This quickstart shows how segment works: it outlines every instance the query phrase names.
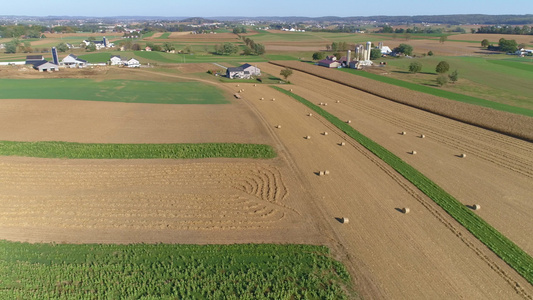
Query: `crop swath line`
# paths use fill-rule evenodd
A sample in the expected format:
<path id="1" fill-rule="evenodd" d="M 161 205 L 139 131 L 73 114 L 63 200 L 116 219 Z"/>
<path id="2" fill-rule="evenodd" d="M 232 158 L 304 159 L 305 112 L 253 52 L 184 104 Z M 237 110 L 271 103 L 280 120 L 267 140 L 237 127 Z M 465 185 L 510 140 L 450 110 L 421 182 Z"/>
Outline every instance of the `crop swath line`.
<path id="1" fill-rule="evenodd" d="M 305 105 L 319 114 L 349 136 L 358 142 L 394 169 L 440 206 L 497 255 L 526 279 L 529 283 L 533 284 L 533 258 L 502 234 L 482 219 L 467 208 L 460 202 L 437 185 L 417 170 L 383 147 L 360 133 L 349 125 L 330 113 L 315 105 L 309 101 L 293 93 L 276 86 L 271 86 L 275 89 L 295 99 Z"/>
<path id="2" fill-rule="evenodd" d="M 113 144 L 79 143 L 48 141 L 38 142 L 26 142 L 0 141 L 0 156 L 18 156 L 48 158 L 91 159 L 190 159 L 224 157 L 227 158 L 245 158 L 268 159 L 273 158 L 277 155 L 270 145 L 256 144 L 216 143 L 184 144 Z"/>

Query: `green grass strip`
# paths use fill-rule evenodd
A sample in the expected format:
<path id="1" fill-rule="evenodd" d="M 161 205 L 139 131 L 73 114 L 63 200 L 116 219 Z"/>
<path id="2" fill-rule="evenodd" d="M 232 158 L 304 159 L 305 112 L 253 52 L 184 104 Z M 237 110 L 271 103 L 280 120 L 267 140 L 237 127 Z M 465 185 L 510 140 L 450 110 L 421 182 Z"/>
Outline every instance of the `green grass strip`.
<path id="1" fill-rule="evenodd" d="M 0 299 L 7 299 L 342 299 L 355 298 L 350 281 L 350 276 L 343 265 L 330 257 L 329 249 L 323 246 L 262 244 L 258 245 L 188 245 L 154 244 L 113 245 L 35 244 L 0 241 Z"/>
<path id="2" fill-rule="evenodd" d="M 515 244 L 456 199 L 413 167 L 383 147 L 362 134 L 340 119 L 305 99 L 295 94 L 281 88 L 273 86 L 273 88 L 297 100 L 316 112 L 366 148 L 393 168 L 441 207 L 454 218 L 497 255 L 520 274 L 529 282 L 533 285 L 533 258 Z"/>
<path id="3" fill-rule="evenodd" d="M 0 141 L 0 155 L 5 156 L 16 156 L 48 158 L 85 159 L 188 159 L 211 158 L 244 158 L 267 159 L 276 157 L 276 153 L 270 145 L 254 144 L 218 143 L 182 144 L 109 144 L 58 142 L 54 141 L 32 142 Z"/>
<path id="4" fill-rule="evenodd" d="M 443 90 L 431 87 L 387 77 L 367 72 L 363 72 L 358 70 L 344 68 L 338 69 L 338 70 L 356 75 L 405 88 L 416 91 L 452 100 L 476 105 L 490 108 L 501 111 L 533 117 L 533 110 L 528 109 L 495 102 L 479 98 L 461 94 Z"/>

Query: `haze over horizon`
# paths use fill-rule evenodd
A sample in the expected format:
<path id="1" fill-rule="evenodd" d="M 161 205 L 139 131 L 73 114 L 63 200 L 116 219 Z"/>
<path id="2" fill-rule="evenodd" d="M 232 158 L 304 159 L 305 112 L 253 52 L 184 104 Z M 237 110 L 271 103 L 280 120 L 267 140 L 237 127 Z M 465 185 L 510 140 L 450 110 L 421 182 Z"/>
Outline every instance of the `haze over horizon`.
<path id="1" fill-rule="evenodd" d="M 294 0 L 289 2 L 280 0 L 274 0 L 258 2 L 254 1 L 234 0 L 228 2 L 211 0 L 190 2 L 186 1 L 160 0 L 149 6 L 145 1 L 133 0 L 127 1 L 121 0 L 115 1 L 93 0 L 86 5 L 80 4 L 72 5 L 72 1 L 62 0 L 55 0 L 47 1 L 44 9 L 42 1 L 29 0 L 22 2 L 14 2 L 10 1 L 2 4 L 0 15 L 29 16 L 43 17 L 48 16 L 75 16 L 98 17 L 136 16 L 177 17 L 243 17 L 247 16 L 252 17 L 272 16 L 284 17 L 288 16 L 313 17 L 336 16 L 340 17 L 369 16 L 405 16 L 428 15 L 474 14 L 503 15 L 511 14 L 520 15 L 533 13 L 524 11 L 531 7 L 530 1 L 522 0 L 513 0 L 512 5 L 499 1 L 491 0 L 485 1 L 479 0 L 465 1 L 457 0 L 439 1 L 413 0 L 403 4 L 397 1 L 385 0 L 378 3 L 357 4 L 351 3 L 335 5 L 322 1 L 314 1 Z"/>

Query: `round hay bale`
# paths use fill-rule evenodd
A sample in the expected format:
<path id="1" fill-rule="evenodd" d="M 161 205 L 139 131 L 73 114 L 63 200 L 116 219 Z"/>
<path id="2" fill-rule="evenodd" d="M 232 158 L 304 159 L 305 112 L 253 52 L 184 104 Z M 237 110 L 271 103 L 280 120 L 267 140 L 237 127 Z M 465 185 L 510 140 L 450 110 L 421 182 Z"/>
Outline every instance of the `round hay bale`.
<path id="1" fill-rule="evenodd" d="M 406 207 L 404 207 L 403 209 L 402 207 L 402 211 L 404 214 L 408 214 L 410 211 L 410 209 Z"/>
<path id="2" fill-rule="evenodd" d="M 422 134 L 421 133 L 420 138 L 425 138 L 425 136 L 426 135 Z"/>
<path id="3" fill-rule="evenodd" d="M 465 152 L 464 154 L 463 152 L 460 156 L 461 158 L 465 158 L 466 156 Z"/>
<path id="4" fill-rule="evenodd" d="M 276 125 L 276 128 L 281 128 L 281 125 Z"/>
<path id="5" fill-rule="evenodd" d="M 336 100 L 336 103 L 340 103 L 340 100 Z"/>
<path id="6" fill-rule="evenodd" d="M 324 171 L 319 171 L 319 176 L 324 176 L 324 174 L 325 176 Z"/>
<path id="7" fill-rule="evenodd" d="M 411 153 L 412 155 L 416 155 L 418 153 L 414 150 L 412 150 Z"/>
<path id="8" fill-rule="evenodd" d="M 323 135 L 326 135 L 324 136 L 328 135 L 328 132 L 324 132 Z"/>
<path id="9" fill-rule="evenodd" d="M 311 137 L 310 136 L 306 136 L 305 139 L 310 139 Z"/>
<path id="10" fill-rule="evenodd" d="M 482 207 L 478 204 L 474 204 L 473 207 L 474 210 L 478 210 Z"/>
<path id="11" fill-rule="evenodd" d="M 329 170 L 325 170 L 324 173 L 325 175 L 329 175 L 330 173 L 330 171 Z"/>
<path id="12" fill-rule="evenodd" d="M 345 217 L 344 217 L 341 219 L 342 223 L 342 224 L 346 224 L 349 223 L 349 219 Z"/>
<path id="13" fill-rule="evenodd" d="M 322 101 L 321 103 L 319 103 L 320 106 L 324 106 L 323 105 Z"/>
<path id="14" fill-rule="evenodd" d="M 329 104 L 325 103 L 324 102 L 324 106 L 327 106 Z"/>
<path id="15" fill-rule="evenodd" d="M 311 117 L 312 115 L 312 113 L 310 113 L 307 115 Z"/>
<path id="16" fill-rule="evenodd" d="M 242 89 L 242 92 L 244 92 L 244 89 Z"/>
<path id="17" fill-rule="evenodd" d="M 350 124 L 352 121 L 351 120 L 347 120 L 346 123 Z"/>
<path id="18" fill-rule="evenodd" d="M 401 131 L 403 132 L 400 134 L 405 135 L 406 135 L 406 132 L 405 131 Z"/>
<path id="19" fill-rule="evenodd" d="M 272 101 L 275 101 L 275 98 L 272 98 Z"/>
<path id="20" fill-rule="evenodd" d="M 260 100 L 264 100 L 263 96 L 261 99 L 260 97 Z"/>
<path id="21" fill-rule="evenodd" d="M 236 87 L 239 87 L 239 84 L 237 84 Z"/>
<path id="22" fill-rule="evenodd" d="M 341 144 L 341 146 L 345 146 L 345 142 L 341 142 L 340 146 Z"/>
<path id="23" fill-rule="evenodd" d="M 258 85 L 254 84 L 254 88 L 255 87 Z"/>
<path id="24" fill-rule="evenodd" d="M 291 93 L 293 90 L 294 89 L 290 89 Z"/>

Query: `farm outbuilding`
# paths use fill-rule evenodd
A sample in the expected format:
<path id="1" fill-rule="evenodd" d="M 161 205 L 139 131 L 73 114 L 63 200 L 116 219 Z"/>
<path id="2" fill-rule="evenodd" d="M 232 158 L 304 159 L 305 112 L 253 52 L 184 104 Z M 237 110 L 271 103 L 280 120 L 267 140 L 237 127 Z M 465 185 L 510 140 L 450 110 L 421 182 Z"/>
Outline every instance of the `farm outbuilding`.
<path id="1" fill-rule="evenodd" d="M 44 56 L 40 55 L 28 55 L 30 56 L 26 56 L 26 64 L 30 64 L 43 63 L 41 62 L 45 61 Z"/>
<path id="2" fill-rule="evenodd" d="M 125 65 L 127 63 L 127 59 L 122 57 L 118 55 L 112 55 L 110 59 L 110 65 Z"/>
<path id="3" fill-rule="evenodd" d="M 318 65 L 321 66 L 331 68 L 337 68 L 342 64 L 338 61 L 336 61 L 325 59 L 320 61 L 319 60 Z"/>
<path id="4" fill-rule="evenodd" d="M 135 67 L 139 67 L 141 66 L 140 62 L 136 59 L 134 58 L 130 58 L 128 61 L 127 59 L 126 66 L 131 68 Z"/>
<path id="5" fill-rule="evenodd" d="M 39 72 L 50 71 L 57 71 L 59 70 L 59 66 L 50 62 L 46 61 L 42 61 L 41 63 L 37 63 L 33 65 L 34 69 L 38 70 Z"/>

